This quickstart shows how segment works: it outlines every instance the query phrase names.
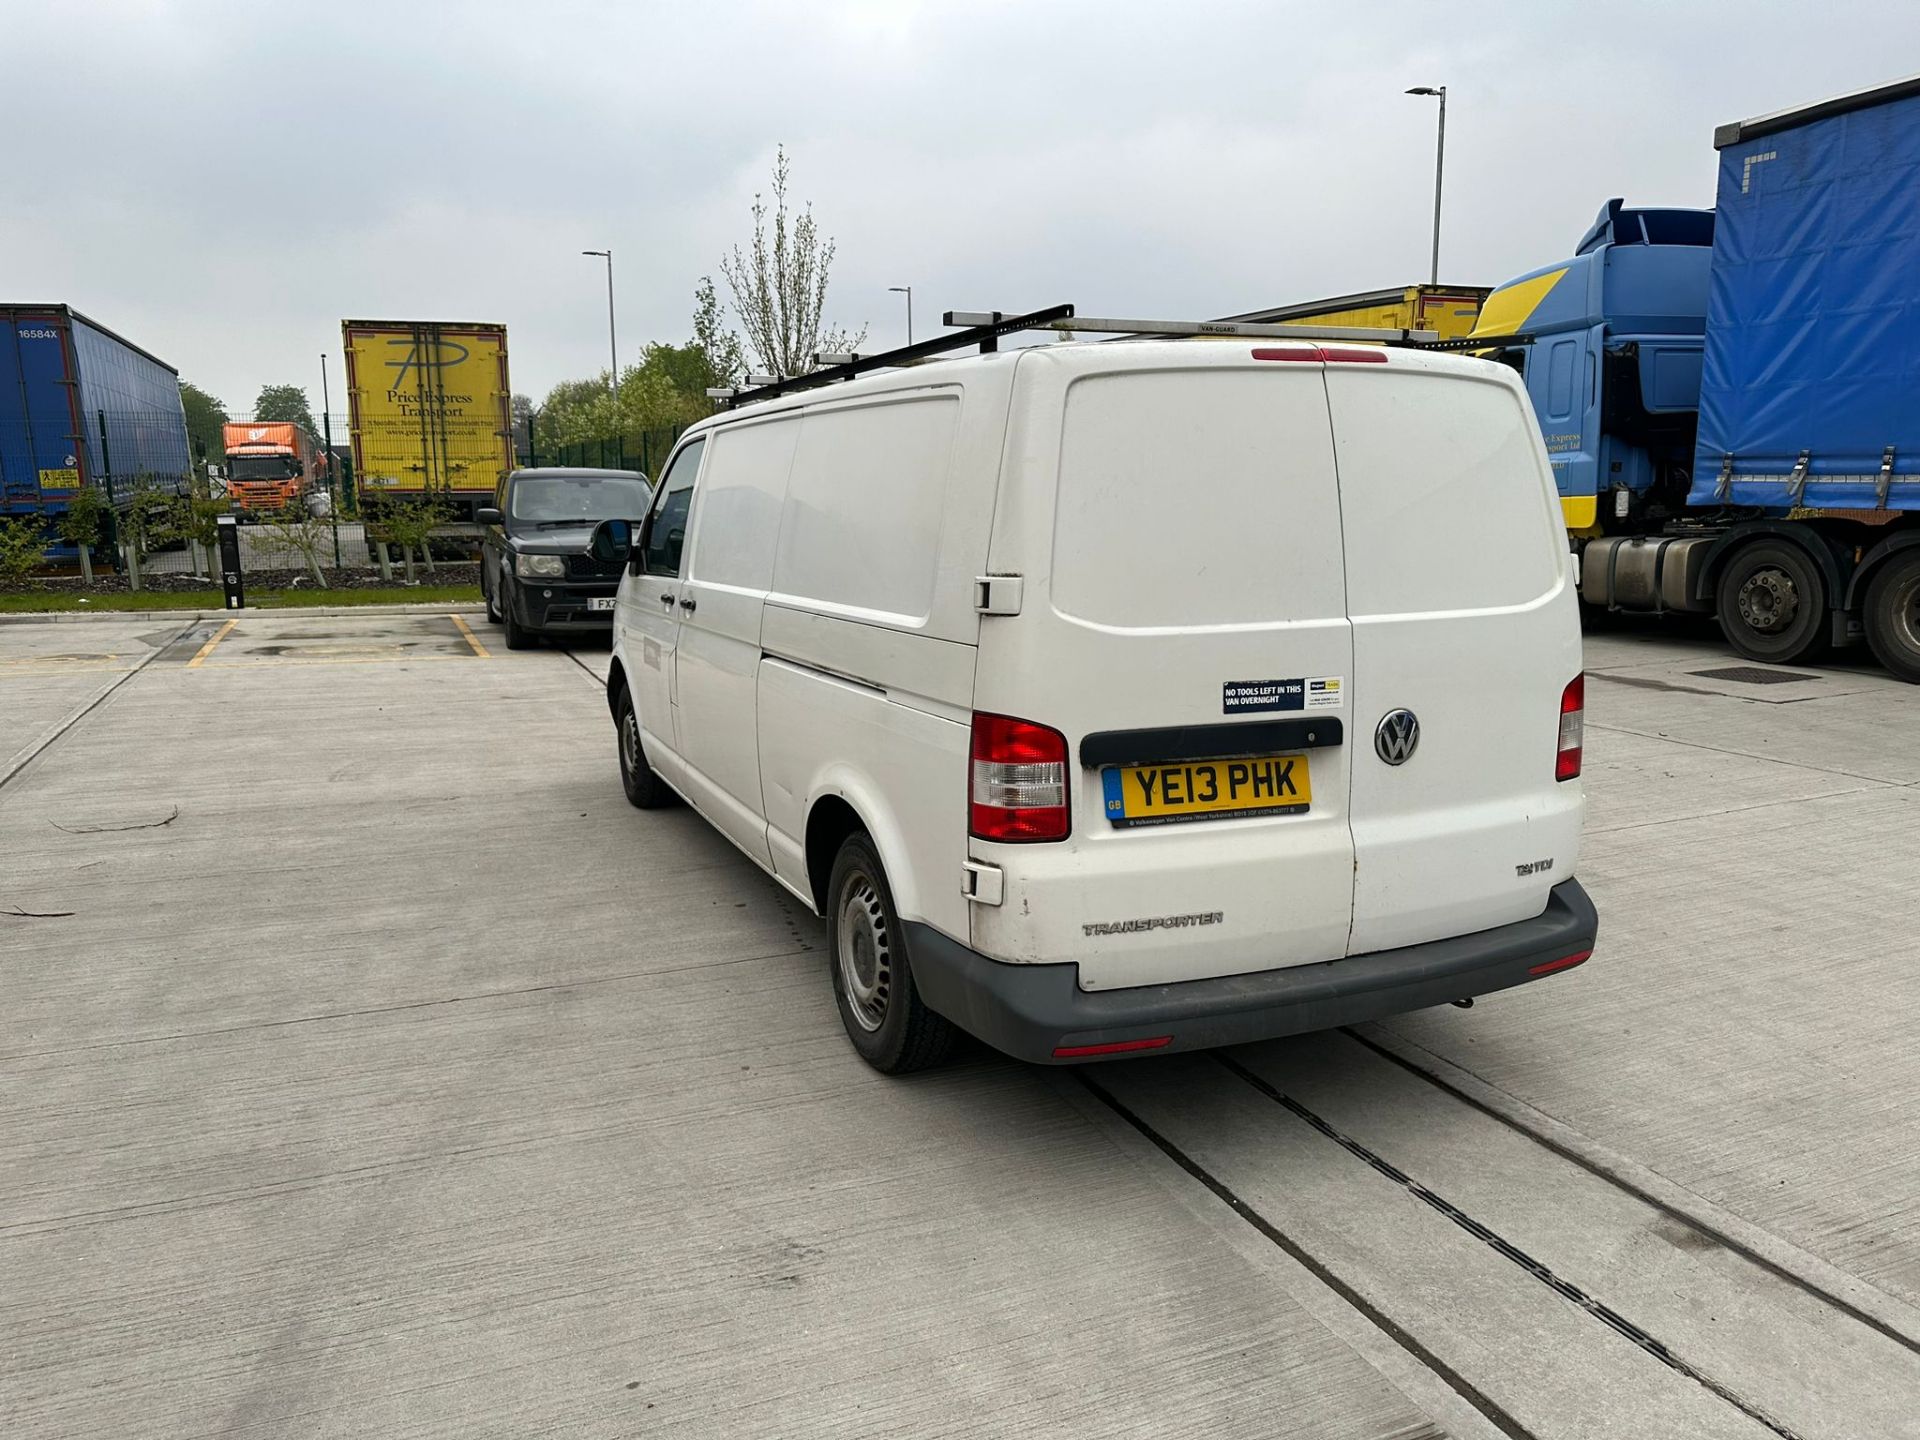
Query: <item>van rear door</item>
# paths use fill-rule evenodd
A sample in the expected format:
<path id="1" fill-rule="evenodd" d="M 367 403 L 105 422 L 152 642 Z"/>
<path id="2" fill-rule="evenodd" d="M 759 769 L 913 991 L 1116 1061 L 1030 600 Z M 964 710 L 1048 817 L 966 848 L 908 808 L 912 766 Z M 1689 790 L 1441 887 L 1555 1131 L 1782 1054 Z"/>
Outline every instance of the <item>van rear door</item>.
<path id="1" fill-rule="evenodd" d="M 1471 932 L 1538 915 L 1551 887 L 1574 872 L 1581 814 L 1580 786 L 1554 779 L 1562 693 L 1582 669 L 1576 602 L 1550 469 L 1524 391 L 1503 367 L 1392 351 L 1385 363 L 1329 364 L 1325 372 L 1339 482 L 1353 651 L 1350 703 L 1351 823 L 1355 847 L 1351 953 L 1359 954 Z M 1409 750 L 1404 720 L 1376 745 L 1378 728 L 1402 711 L 1413 715 L 1418 737 Z"/>
<path id="2" fill-rule="evenodd" d="M 1339 500 L 1321 366 L 1254 361 L 1245 348 L 1207 343 L 1037 347 L 1022 354 L 988 568 L 1022 578 L 1017 614 L 988 614 L 981 622 L 974 709 L 1050 726 L 1066 738 L 1072 834 L 1045 844 L 971 839 L 970 856 L 1004 875 L 1004 899 L 972 906 L 973 947 L 1003 961 L 1076 961 L 1084 989 L 1117 988 L 1225 975 L 1341 958 L 1351 929 L 1352 845 L 1346 815 L 1350 745 L 1340 744 L 1352 655 L 1342 570 Z"/>

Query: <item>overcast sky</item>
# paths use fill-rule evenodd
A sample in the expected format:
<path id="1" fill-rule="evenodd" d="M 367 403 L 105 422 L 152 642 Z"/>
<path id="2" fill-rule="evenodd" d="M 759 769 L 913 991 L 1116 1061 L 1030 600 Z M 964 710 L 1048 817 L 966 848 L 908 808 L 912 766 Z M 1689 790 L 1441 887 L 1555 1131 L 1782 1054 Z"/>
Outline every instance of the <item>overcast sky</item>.
<path id="1" fill-rule="evenodd" d="M 1315 3 L 1239 0 L 712 0 L 703 4 L 360 0 L 0 0 L 0 118 L 7 196 L 0 208 L 0 301 L 66 301 L 156 353 L 241 412 L 265 382 L 306 384 L 319 409 L 319 353 L 338 355 L 342 317 L 496 320 L 509 326 L 514 389 L 534 395 L 606 364 L 604 272 L 581 249 L 613 247 L 623 364 L 649 339 L 686 339 L 694 284 L 748 231 L 748 207 L 782 141 L 793 159 L 793 189 L 839 243 L 828 316 L 888 344 L 904 339 L 903 301 L 886 287 L 911 283 L 922 337 L 946 308 L 1012 310 L 1071 300 L 1085 313 L 1196 319 L 1426 278 L 1435 104 L 1401 94 L 1414 84 L 1450 87 L 1442 280 L 1486 285 L 1567 254 L 1608 195 L 1649 204 L 1711 205 L 1714 126 L 1920 70 L 1920 4 L 1904 3 Z"/>

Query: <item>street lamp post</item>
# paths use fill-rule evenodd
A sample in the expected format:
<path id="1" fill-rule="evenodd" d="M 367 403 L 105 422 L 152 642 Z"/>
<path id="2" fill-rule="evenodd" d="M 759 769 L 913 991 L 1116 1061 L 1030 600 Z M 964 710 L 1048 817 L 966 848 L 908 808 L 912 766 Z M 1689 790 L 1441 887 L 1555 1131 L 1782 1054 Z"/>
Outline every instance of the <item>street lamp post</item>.
<path id="1" fill-rule="evenodd" d="M 618 377 L 617 356 L 617 342 L 615 338 L 615 321 L 612 252 L 608 250 L 582 250 L 582 255 L 604 258 L 606 262 L 608 302 L 610 358 L 610 375 L 609 384 L 610 392 L 617 394 Z"/>
<path id="2" fill-rule="evenodd" d="M 894 286 L 889 288 L 890 293 L 902 293 L 906 296 L 907 341 L 908 346 L 913 344 L 912 286 Z"/>
<path id="3" fill-rule="evenodd" d="M 332 532 L 335 571 L 339 572 L 341 565 L 338 520 L 341 501 L 336 472 L 336 462 L 331 441 L 330 410 L 330 394 L 327 366 L 327 354 L 321 351 L 320 360 L 322 373 L 323 401 L 322 421 L 329 489 L 329 515 Z"/>
<path id="4" fill-rule="evenodd" d="M 1432 241 L 1431 283 L 1437 285 L 1442 192 L 1444 172 L 1444 150 L 1447 90 L 1445 86 L 1431 87 L 1410 88 L 1405 94 L 1438 98 L 1438 127 Z"/>

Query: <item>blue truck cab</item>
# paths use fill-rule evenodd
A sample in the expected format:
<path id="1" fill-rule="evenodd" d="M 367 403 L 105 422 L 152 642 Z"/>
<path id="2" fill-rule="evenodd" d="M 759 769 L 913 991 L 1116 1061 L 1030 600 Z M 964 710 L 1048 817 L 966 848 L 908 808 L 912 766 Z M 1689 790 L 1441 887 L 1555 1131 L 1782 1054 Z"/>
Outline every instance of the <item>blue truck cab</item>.
<path id="1" fill-rule="evenodd" d="M 1635 208 L 1609 199 L 1569 259 L 1531 271 L 1493 290 L 1470 338 L 1523 375 L 1550 455 L 1586 604 L 1616 610 L 1714 612 L 1735 649 L 1752 659 L 1796 665 L 1863 637 L 1894 673 L 1920 684 L 1920 369 L 1920 76 L 1817 104 L 1720 127 L 1716 209 Z"/>
<path id="2" fill-rule="evenodd" d="M 1529 273 L 1496 289 L 1484 305 L 1475 333 L 1526 338 L 1498 355 L 1523 374 L 1543 431 L 1569 532 L 1594 532 L 1601 498 L 1622 490 L 1641 498 L 1662 487 L 1678 502 L 1688 487 L 1699 398 L 1714 217 L 1712 211 L 1629 208 L 1618 198 L 1608 201 L 1570 259 Z"/>

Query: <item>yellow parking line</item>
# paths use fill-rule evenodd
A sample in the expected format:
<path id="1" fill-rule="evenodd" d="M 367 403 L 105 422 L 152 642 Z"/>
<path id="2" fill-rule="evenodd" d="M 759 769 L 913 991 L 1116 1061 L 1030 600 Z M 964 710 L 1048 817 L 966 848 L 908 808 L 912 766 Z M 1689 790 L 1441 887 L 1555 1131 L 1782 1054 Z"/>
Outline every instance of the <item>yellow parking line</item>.
<path id="1" fill-rule="evenodd" d="M 238 624 L 237 619 L 230 619 L 210 638 L 188 662 L 188 668 L 198 668 L 224 639 Z"/>
<path id="2" fill-rule="evenodd" d="M 489 653 L 463 618 L 456 614 L 449 616 L 471 647 L 475 655 L 479 658 L 491 658 Z"/>

